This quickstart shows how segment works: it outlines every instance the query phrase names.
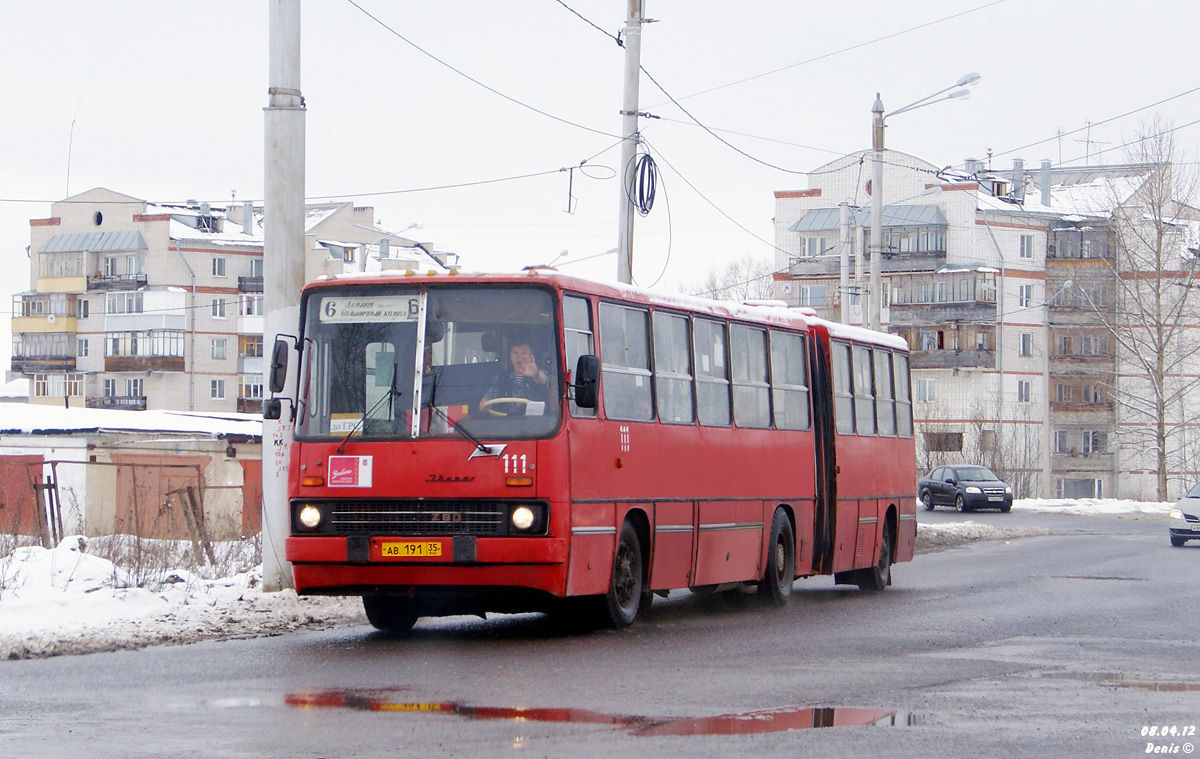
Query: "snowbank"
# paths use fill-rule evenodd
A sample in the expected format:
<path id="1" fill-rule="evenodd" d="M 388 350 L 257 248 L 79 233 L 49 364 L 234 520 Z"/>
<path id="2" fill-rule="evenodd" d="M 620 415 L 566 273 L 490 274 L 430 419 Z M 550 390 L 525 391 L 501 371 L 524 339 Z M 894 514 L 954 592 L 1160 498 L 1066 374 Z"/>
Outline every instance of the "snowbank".
<path id="1" fill-rule="evenodd" d="M 1013 510 L 1084 516 L 1111 516 L 1138 515 L 1165 516 L 1174 506 L 1174 502 L 1143 502 L 1115 499 L 1020 499 L 1013 502 Z"/>
<path id="2" fill-rule="evenodd" d="M 106 559 L 86 553 L 87 540 L 71 535 L 53 550 L 36 547 L 18 548 L 0 560 L 0 660 L 134 648 L 163 643 L 183 643 L 218 637 L 224 638 L 273 634 L 302 627 L 364 621 L 359 599 L 298 598 L 294 592 L 268 593 L 261 592 L 261 567 L 220 579 L 204 579 L 181 569 L 167 572 L 155 589 L 135 586 L 130 575 Z"/>

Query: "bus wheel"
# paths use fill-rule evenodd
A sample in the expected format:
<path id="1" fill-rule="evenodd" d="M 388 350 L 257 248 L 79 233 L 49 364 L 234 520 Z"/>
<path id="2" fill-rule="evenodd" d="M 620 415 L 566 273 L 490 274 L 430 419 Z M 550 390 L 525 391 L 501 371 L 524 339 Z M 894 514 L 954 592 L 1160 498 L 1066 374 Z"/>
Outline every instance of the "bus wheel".
<path id="1" fill-rule="evenodd" d="M 862 579 L 859 583 L 860 590 L 884 591 L 891 582 L 891 573 L 893 533 L 892 523 L 885 520 L 880 548 L 879 559 L 874 567 L 862 571 Z"/>
<path id="2" fill-rule="evenodd" d="M 414 599 L 403 597 L 379 595 L 363 596 L 364 611 L 371 625 L 381 631 L 396 634 L 405 634 L 411 631 L 419 617 L 418 602 Z"/>
<path id="3" fill-rule="evenodd" d="M 795 549 L 794 536 L 790 521 L 783 509 L 777 509 L 773 518 L 766 573 L 759 586 L 759 594 L 770 600 L 773 605 L 781 608 L 787 604 L 791 594 L 795 575 Z"/>
<path id="4" fill-rule="evenodd" d="M 637 616 L 642 598 L 643 584 L 643 567 L 642 548 L 635 529 L 631 522 L 627 521 L 623 524 L 619 537 L 613 565 L 610 588 L 604 598 L 606 617 L 605 621 L 616 629 L 628 627 Z"/>

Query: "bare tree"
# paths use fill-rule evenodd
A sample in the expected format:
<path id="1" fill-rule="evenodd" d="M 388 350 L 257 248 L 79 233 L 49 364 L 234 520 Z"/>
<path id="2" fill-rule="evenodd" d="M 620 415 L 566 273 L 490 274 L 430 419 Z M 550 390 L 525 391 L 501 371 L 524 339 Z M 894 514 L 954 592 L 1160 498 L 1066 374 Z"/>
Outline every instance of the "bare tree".
<path id="1" fill-rule="evenodd" d="M 1118 376 L 1112 395 L 1119 408 L 1120 445 L 1134 461 L 1153 451 L 1157 497 L 1162 502 L 1168 499 L 1168 471 L 1182 466 L 1187 442 L 1183 434 L 1185 427 L 1198 421 L 1200 407 L 1192 399 L 1200 388 L 1195 359 L 1200 348 L 1200 295 L 1196 281 L 1197 241 L 1194 234 L 1200 213 L 1190 205 L 1197 192 L 1197 173 L 1180 160 L 1169 126 L 1156 118 L 1145 125 L 1129 150 L 1131 161 L 1148 165 L 1146 179 L 1128 199 L 1115 197 L 1111 225 L 1117 251 L 1107 262 L 1110 270 L 1108 279 L 1115 291 L 1111 306 L 1085 292 L 1087 303 L 1117 344 Z"/>
<path id="2" fill-rule="evenodd" d="M 722 265 L 714 264 L 699 281 L 684 287 L 689 294 L 721 300 L 731 300 L 741 302 L 748 300 L 770 299 L 775 297 L 773 281 L 774 267 L 772 260 L 768 258 L 760 258 L 747 253 Z"/>

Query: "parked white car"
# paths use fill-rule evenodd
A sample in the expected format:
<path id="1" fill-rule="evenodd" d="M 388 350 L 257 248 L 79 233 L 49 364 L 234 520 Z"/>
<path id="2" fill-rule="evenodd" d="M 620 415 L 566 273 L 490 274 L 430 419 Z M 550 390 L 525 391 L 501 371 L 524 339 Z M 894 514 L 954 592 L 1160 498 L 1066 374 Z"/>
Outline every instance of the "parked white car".
<path id="1" fill-rule="evenodd" d="M 1169 532 L 1172 545 L 1176 547 L 1182 547 L 1187 540 L 1200 540 L 1200 483 L 1190 489 L 1168 514 Z"/>

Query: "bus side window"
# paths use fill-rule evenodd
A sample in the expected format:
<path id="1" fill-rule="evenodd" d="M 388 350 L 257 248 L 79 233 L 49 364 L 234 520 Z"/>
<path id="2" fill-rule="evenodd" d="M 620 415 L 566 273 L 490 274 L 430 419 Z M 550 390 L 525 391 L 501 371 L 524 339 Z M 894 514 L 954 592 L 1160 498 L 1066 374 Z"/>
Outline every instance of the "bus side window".
<path id="1" fill-rule="evenodd" d="M 734 421 L 739 427 L 756 428 L 766 428 L 770 426 L 770 393 L 767 381 L 766 330 L 734 324 L 731 328 Z"/>
<path id="2" fill-rule="evenodd" d="M 855 345 L 853 349 L 855 409 L 856 417 L 856 427 L 859 435 L 875 435 L 876 429 L 873 372 L 872 350 L 865 346 Z"/>
<path id="3" fill-rule="evenodd" d="M 851 360 L 849 343 L 832 342 L 832 370 L 835 401 L 835 415 L 838 434 L 851 435 L 855 433 L 854 397 L 852 393 L 851 374 Z"/>
<path id="4" fill-rule="evenodd" d="M 804 339 L 801 335 L 772 331 L 770 335 L 773 403 L 775 426 L 779 429 L 801 430 L 810 428 L 810 408 L 807 375 L 807 365 Z"/>
<path id="5" fill-rule="evenodd" d="M 633 421 L 649 421 L 653 419 L 651 376 L 649 368 L 649 313 L 644 310 L 602 303 L 600 307 L 600 335 L 602 370 L 602 390 L 606 418 Z"/>
<path id="6" fill-rule="evenodd" d="M 895 391 L 897 430 L 900 437 L 912 437 L 913 433 L 912 408 L 910 387 L 909 358 L 906 354 L 896 353 L 893 358 L 894 389 Z"/>
<path id="7" fill-rule="evenodd" d="M 883 435 L 892 436 L 896 434 L 895 417 L 895 408 L 893 386 L 893 373 L 891 363 L 891 353 L 877 347 L 874 351 L 876 390 L 876 416 L 879 434 Z"/>
<path id="8" fill-rule="evenodd" d="M 653 332 L 655 367 L 655 383 L 658 417 L 664 423 L 690 424 L 694 421 L 691 365 L 690 360 L 688 320 L 685 316 L 656 311 L 653 316 Z"/>
<path id="9" fill-rule="evenodd" d="M 589 303 L 585 298 L 568 296 L 563 298 L 564 336 L 566 355 L 566 370 L 574 371 L 580 355 L 591 355 L 595 353 L 594 347 L 591 314 Z M 571 415 L 577 417 L 596 417 L 596 409 L 579 408 L 573 400 L 568 404 Z"/>
<path id="10" fill-rule="evenodd" d="M 728 426 L 730 422 L 729 374 L 726 359 L 726 346 L 725 323 L 701 319 L 696 319 L 694 323 L 694 362 L 696 375 L 698 420 L 702 426 Z"/>

